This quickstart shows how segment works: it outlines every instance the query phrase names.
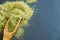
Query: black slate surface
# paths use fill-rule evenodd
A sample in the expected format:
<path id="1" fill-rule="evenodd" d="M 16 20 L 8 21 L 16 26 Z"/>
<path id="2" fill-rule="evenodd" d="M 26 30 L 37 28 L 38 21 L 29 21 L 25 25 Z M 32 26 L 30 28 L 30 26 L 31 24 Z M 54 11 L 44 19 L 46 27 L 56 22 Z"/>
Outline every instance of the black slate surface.
<path id="1" fill-rule="evenodd" d="M 23 39 L 24 40 L 60 40 L 60 0 L 38 0 L 38 2 L 34 4 L 30 5 L 35 8 L 35 13 L 31 19 L 30 22 L 30 26 L 26 28 L 25 33 Z M 4 0 L 0 0 L 0 3 L 4 2 Z M 1 37 L 0 36 L 0 38 L 1 38 Z M 20 40 L 20 39 L 19 38 L 19 40 Z"/>

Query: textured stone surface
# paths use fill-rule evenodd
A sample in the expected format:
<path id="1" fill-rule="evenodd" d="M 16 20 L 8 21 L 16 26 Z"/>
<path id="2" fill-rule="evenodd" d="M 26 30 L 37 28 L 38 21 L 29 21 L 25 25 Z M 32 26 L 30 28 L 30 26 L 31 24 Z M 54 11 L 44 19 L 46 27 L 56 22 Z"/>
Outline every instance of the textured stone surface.
<path id="1" fill-rule="evenodd" d="M 60 0 L 40 0 L 36 3 L 35 4 L 36 4 L 36 8 L 39 9 L 37 13 L 37 10 L 35 8 L 35 14 L 36 12 L 35 16 L 32 16 L 34 17 L 30 20 L 30 24 L 32 24 L 27 28 L 23 39 L 26 40 L 60 40 Z M 35 5 L 33 4 L 32 4 L 33 7 Z"/>

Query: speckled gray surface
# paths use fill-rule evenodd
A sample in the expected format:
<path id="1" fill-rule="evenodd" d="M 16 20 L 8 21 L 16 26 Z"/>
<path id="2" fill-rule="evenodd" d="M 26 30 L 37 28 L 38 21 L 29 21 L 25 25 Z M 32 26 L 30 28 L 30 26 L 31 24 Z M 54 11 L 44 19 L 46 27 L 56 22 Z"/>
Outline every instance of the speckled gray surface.
<path id="1" fill-rule="evenodd" d="M 23 39 L 24 40 L 60 40 L 60 0 L 38 0 L 38 2 L 34 4 L 30 5 L 35 8 L 35 13 L 31 20 L 30 21 L 30 26 L 26 28 L 25 33 Z M 0 2 L 3 2 L 3 0 L 0 0 Z M 0 36 L 0 38 L 1 38 L 1 37 Z M 16 40 L 17 40 L 17 39 L 16 38 Z M 20 39 L 19 38 L 19 40 L 20 40 Z"/>

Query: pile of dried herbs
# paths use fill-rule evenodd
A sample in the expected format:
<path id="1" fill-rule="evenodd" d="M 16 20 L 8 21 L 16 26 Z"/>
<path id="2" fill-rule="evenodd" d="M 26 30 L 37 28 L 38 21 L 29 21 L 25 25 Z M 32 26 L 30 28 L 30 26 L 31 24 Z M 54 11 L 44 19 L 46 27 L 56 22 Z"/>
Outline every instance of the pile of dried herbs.
<path id="1" fill-rule="evenodd" d="M 24 32 L 23 28 L 27 25 L 29 20 L 32 16 L 34 11 L 29 5 L 26 5 L 28 4 L 22 1 L 16 1 L 14 2 L 7 2 L 3 4 L 0 4 L 0 32 L 3 32 L 4 27 L 7 21 L 7 19 L 10 19 L 9 28 L 8 32 L 9 30 L 9 32 L 13 31 L 13 29 L 15 28 L 17 21 L 18 23 L 19 18 L 23 17 L 21 18 L 23 18 L 14 36 L 17 38 L 20 36 L 22 36 Z"/>

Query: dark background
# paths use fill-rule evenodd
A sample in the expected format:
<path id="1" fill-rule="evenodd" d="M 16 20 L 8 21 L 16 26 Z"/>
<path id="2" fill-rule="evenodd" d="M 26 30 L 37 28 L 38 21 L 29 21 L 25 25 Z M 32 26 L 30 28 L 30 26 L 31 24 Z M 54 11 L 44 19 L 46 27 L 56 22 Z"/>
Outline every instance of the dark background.
<path id="1" fill-rule="evenodd" d="M 26 40 L 60 40 L 60 0 L 38 0 L 38 2 L 36 3 L 31 4 L 31 7 L 34 7 L 35 11 L 33 16 L 30 21 L 30 26 L 26 28 L 25 33 L 23 39 Z M 0 0 L 0 3 L 5 2 L 4 0 Z"/>

